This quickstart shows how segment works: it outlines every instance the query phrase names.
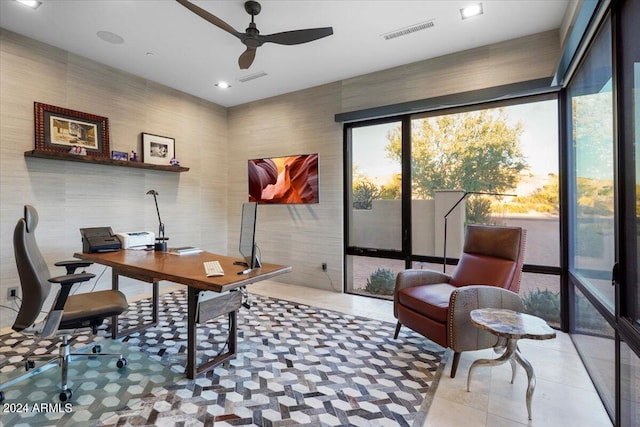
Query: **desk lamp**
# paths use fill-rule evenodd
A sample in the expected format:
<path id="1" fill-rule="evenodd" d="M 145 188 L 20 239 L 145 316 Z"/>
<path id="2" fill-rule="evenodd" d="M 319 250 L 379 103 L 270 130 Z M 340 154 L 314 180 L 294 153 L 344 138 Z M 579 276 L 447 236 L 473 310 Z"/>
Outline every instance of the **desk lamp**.
<path id="1" fill-rule="evenodd" d="M 165 237 L 164 232 L 164 225 L 161 219 L 156 197 L 159 193 L 155 190 L 151 190 L 147 191 L 146 195 L 153 195 L 159 222 L 159 230 L 158 235 L 156 238 L 156 242 L 154 248 L 157 251 L 167 251 L 167 243 L 168 237 Z"/>

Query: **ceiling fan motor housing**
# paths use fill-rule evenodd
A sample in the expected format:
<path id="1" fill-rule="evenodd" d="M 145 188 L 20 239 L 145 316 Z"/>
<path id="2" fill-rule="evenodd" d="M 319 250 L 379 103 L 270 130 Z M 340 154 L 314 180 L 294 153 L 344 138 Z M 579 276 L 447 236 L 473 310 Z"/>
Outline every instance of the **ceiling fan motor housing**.
<path id="1" fill-rule="evenodd" d="M 261 6 L 258 2 L 253 0 L 250 0 L 245 2 L 244 6 L 247 13 L 253 16 L 255 16 L 259 14 L 261 10 Z"/>

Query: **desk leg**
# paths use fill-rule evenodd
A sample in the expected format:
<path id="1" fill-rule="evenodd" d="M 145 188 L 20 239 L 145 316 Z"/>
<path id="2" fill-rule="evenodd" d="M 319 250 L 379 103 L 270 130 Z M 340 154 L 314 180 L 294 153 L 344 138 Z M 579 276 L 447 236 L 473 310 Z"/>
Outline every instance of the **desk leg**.
<path id="1" fill-rule="evenodd" d="M 113 339 L 117 339 L 118 337 L 118 315 L 113 315 L 111 321 L 111 338 Z M 114 290 L 118 290 L 119 286 L 119 276 L 116 271 L 112 268 L 112 289 Z"/>
<path id="2" fill-rule="evenodd" d="M 119 331 L 118 316 L 112 316 L 111 333 L 112 339 L 116 339 L 120 336 L 124 336 L 147 328 L 151 326 L 156 326 L 158 322 L 159 304 L 159 282 L 157 281 L 152 282 L 152 321 L 124 331 Z M 119 290 L 119 275 L 118 270 L 112 269 L 112 290 Z"/>
<path id="3" fill-rule="evenodd" d="M 228 313 L 229 329 L 229 335 L 228 339 L 229 345 L 229 349 L 228 353 L 231 357 L 237 353 L 237 311 L 233 311 Z"/>
<path id="4" fill-rule="evenodd" d="M 186 372 L 187 378 L 192 379 L 196 377 L 196 352 L 197 344 L 196 339 L 197 333 L 196 314 L 196 310 L 198 299 L 198 290 L 191 287 L 187 287 L 188 310 L 187 317 L 188 315 L 187 338 L 187 357 Z"/>
<path id="5" fill-rule="evenodd" d="M 156 326 L 158 322 L 159 302 L 159 282 L 155 281 L 152 285 L 152 325 Z M 150 324 L 145 326 L 151 326 Z"/>
<path id="6" fill-rule="evenodd" d="M 187 361 L 185 370 L 187 378 L 194 379 L 197 374 L 204 372 L 235 356 L 237 349 L 237 309 L 228 312 L 229 332 L 227 339 L 228 350 L 197 366 L 197 325 L 196 320 L 199 290 L 188 286 L 187 296 L 188 300 L 187 351 Z"/>

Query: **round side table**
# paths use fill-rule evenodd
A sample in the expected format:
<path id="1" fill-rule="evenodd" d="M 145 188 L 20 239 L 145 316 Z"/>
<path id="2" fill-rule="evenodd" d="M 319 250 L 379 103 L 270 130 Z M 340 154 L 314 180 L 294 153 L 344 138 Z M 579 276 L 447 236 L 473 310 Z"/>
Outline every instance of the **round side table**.
<path id="1" fill-rule="evenodd" d="M 515 365 L 514 360 L 525 369 L 528 379 L 528 385 L 526 395 L 526 402 L 529 420 L 531 420 L 531 401 L 535 389 L 536 379 L 532 365 L 522 356 L 517 346 L 517 340 L 522 339 L 544 340 L 555 338 L 557 333 L 542 319 L 534 316 L 506 309 L 485 308 L 472 310 L 470 314 L 472 324 L 480 329 L 490 332 L 500 338 L 506 339 L 506 350 L 498 359 L 479 359 L 474 361 L 470 367 L 467 379 L 467 392 L 469 389 L 472 373 L 475 368 L 481 365 L 496 366 L 509 361 L 512 366 L 512 384 L 515 377 Z"/>

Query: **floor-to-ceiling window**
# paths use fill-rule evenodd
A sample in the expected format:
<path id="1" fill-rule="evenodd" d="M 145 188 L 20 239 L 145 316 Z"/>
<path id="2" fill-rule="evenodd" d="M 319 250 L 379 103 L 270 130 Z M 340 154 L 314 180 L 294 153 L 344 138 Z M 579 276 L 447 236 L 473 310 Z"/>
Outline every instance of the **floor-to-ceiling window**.
<path id="1" fill-rule="evenodd" d="M 615 262 L 614 183 L 614 164 L 613 97 L 612 82 L 613 78 L 611 44 L 611 26 L 608 21 L 602 28 L 590 51 L 567 90 L 568 104 L 571 111 L 570 118 L 571 165 L 570 210 L 571 237 L 570 270 L 609 311 L 614 310 L 614 289 L 611 285 L 611 272 Z"/>
<path id="2" fill-rule="evenodd" d="M 623 256 L 623 263 L 625 274 L 621 274 L 621 282 L 619 292 L 620 317 L 619 380 L 620 399 L 619 408 L 619 426 L 640 426 L 640 420 L 640 238 L 640 157 L 637 151 L 640 140 L 640 2 L 627 0 L 622 4 L 617 15 L 617 25 L 619 32 L 617 43 L 619 55 L 617 63 L 620 90 L 618 98 L 618 117 L 622 118 L 619 134 L 623 152 L 621 169 L 624 180 L 621 208 L 623 212 L 622 233 L 625 237 Z"/>
<path id="3" fill-rule="evenodd" d="M 525 261 L 528 270 L 523 276 L 521 292 L 529 311 L 543 317 L 556 326 L 560 326 L 560 277 L 558 139 L 558 112 L 556 96 L 552 94 L 485 105 L 404 116 L 393 119 L 348 125 L 345 130 L 346 140 L 347 211 L 346 283 L 348 292 L 391 298 L 397 272 L 408 267 L 452 270 L 461 251 L 466 223 L 474 223 L 522 226 L 528 233 Z"/>
<path id="4" fill-rule="evenodd" d="M 637 146 L 640 141 L 640 2 L 633 0 L 618 2 L 614 11 L 616 32 L 615 47 L 616 56 L 618 88 L 617 104 L 619 167 L 618 179 L 621 183 L 618 204 L 622 219 L 620 224 L 621 244 L 621 273 L 616 286 L 618 290 L 617 305 L 618 352 L 617 389 L 619 396 L 617 406 L 617 424 L 621 426 L 640 426 L 640 254 L 640 159 Z"/>
<path id="5" fill-rule="evenodd" d="M 558 138 L 557 101 L 553 99 L 528 99 L 524 102 L 512 103 L 491 108 L 474 108 L 467 111 L 444 114 L 431 114 L 412 117 L 411 148 L 413 249 L 412 254 L 456 258 L 461 251 L 465 225 L 471 223 L 519 226 L 528 231 L 524 262 L 529 265 L 522 279 L 520 293 L 529 312 L 543 317 L 556 327 L 560 326 L 560 296 L 559 211 Z M 424 243 L 426 232 L 415 224 L 425 220 L 429 201 L 435 203 L 432 221 L 434 225 L 433 247 L 427 247 Z M 540 274 L 536 267 L 552 270 L 556 274 Z M 446 243 L 444 237 L 444 226 L 447 233 Z M 416 268 L 422 263 L 414 262 Z"/>
<path id="6" fill-rule="evenodd" d="M 401 127 L 401 122 L 397 120 L 370 123 L 365 126 L 355 126 L 349 129 L 348 158 L 348 186 L 350 190 L 347 194 L 348 202 L 346 207 L 348 228 L 347 239 L 352 250 L 346 259 L 347 282 L 349 291 L 353 293 L 386 297 L 392 294 L 396 272 L 404 269 L 403 252 L 403 222 L 401 202 L 402 156 L 390 158 L 388 150 L 389 135 Z"/>
<path id="7" fill-rule="evenodd" d="M 610 4 L 601 17 L 584 53 L 563 94 L 566 98 L 569 188 L 568 194 L 569 266 L 571 329 L 572 338 L 609 413 L 616 426 L 640 426 L 640 336 L 638 290 L 638 217 L 640 210 L 638 200 L 638 163 L 636 151 L 638 139 L 639 105 L 637 90 L 640 73 L 640 7 L 636 1 L 617 1 Z"/>

